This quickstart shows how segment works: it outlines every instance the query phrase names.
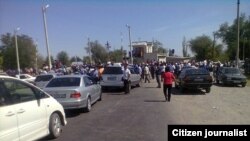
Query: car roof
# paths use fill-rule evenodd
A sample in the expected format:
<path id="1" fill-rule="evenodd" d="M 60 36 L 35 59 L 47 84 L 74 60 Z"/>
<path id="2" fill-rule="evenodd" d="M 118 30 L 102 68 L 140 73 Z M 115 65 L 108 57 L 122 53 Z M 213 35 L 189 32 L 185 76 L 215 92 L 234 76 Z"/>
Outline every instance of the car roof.
<path id="1" fill-rule="evenodd" d="M 89 76 L 84 74 L 82 75 L 73 74 L 69 75 L 62 75 L 55 77 L 58 78 L 66 78 L 75 77 L 79 77 L 80 78 L 84 76 L 88 76 L 89 78 Z"/>

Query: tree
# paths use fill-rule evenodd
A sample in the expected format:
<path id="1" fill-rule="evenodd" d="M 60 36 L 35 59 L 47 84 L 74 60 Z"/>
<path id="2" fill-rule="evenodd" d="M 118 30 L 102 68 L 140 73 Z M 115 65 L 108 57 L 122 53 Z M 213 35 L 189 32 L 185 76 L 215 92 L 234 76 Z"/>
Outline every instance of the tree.
<path id="1" fill-rule="evenodd" d="M 88 45 L 89 46 L 84 49 L 88 52 L 90 49 L 90 53 L 91 55 L 92 61 L 94 61 L 94 63 L 104 63 L 105 61 L 105 64 L 108 60 L 108 53 L 105 47 L 102 45 L 96 40 L 97 41 L 92 42 L 94 41 L 90 41 L 88 44 Z M 90 60 L 90 59 L 91 58 L 87 59 Z M 85 58 L 84 61 L 86 61 Z"/>
<path id="2" fill-rule="evenodd" d="M 165 48 L 164 47 L 162 43 L 157 40 L 153 41 L 153 52 L 162 53 L 168 53 L 167 49 Z"/>
<path id="3" fill-rule="evenodd" d="M 26 35 L 17 35 L 17 42 L 18 44 L 20 69 L 23 69 L 27 67 L 35 67 L 36 49 L 35 43 L 33 42 L 32 38 Z M 3 60 L 3 69 L 17 69 L 17 64 L 15 40 L 15 37 L 9 33 L 1 35 L 1 39 L 2 45 L 1 47 Z"/>
<path id="4" fill-rule="evenodd" d="M 72 58 L 71 56 L 70 62 L 82 62 L 84 60 L 82 59 L 81 58 L 77 56 L 73 56 Z"/>
<path id="5" fill-rule="evenodd" d="M 235 19 L 232 25 L 230 25 L 227 23 L 223 23 L 220 27 L 218 31 L 216 33 L 219 39 L 220 37 L 225 45 L 226 43 L 227 48 L 226 53 L 228 56 L 230 60 L 235 60 L 237 43 L 237 19 Z M 241 14 L 240 18 L 239 16 L 240 25 L 239 23 L 240 29 L 240 35 L 239 46 L 240 44 L 239 56 L 242 60 L 243 59 L 243 47 L 245 47 L 244 53 L 246 54 L 244 56 L 250 56 L 250 16 L 248 18 L 244 15 L 246 14 Z"/>
<path id="6" fill-rule="evenodd" d="M 222 45 L 215 45 L 213 49 L 213 43 L 212 39 L 209 36 L 205 35 L 201 35 L 203 36 L 199 36 L 194 39 L 192 39 L 188 42 L 190 42 L 190 48 L 193 53 L 195 53 L 195 55 L 196 59 L 200 61 L 205 60 L 213 60 L 213 51 L 216 55 L 214 56 L 220 56 L 222 52 Z"/>
<path id="7" fill-rule="evenodd" d="M 111 51 L 110 54 L 110 58 L 112 62 L 122 62 L 123 58 L 123 53 L 121 49 L 116 49 L 118 50 Z"/>
<path id="8" fill-rule="evenodd" d="M 67 53 L 68 52 L 62 51 L 58 53 L 57 56 L 57 60 L 59 61 L 64 65 L 69 66 L 70 62 L 69 61 L 69 57 Z"/>

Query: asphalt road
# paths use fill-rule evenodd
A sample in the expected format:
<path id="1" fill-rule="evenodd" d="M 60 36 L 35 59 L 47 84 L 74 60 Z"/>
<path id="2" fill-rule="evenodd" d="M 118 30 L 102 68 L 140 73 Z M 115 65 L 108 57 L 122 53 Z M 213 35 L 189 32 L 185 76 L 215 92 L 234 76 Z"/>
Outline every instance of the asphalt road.
<path id="1" fill-rule="evenodd" d="M 103 92 L 103 100 L 94 104 L 90 113 L 82 113 L 76 110 L 72 111 L 67 111 L 67 118 L 68 124 L 65 126 L 61 135 L 56 141 L 124 141 L 167 141 L 167 125 L 170 124 L 250 124 L 250 87 L 226 87 L 214 85 L 208 94 L 202 91 L 187 91 L 183 94 L 174 89 L 171 101 L 169 102 L 165 102 L 162 89 L 156 88 L 155 80 L 150 83 L 144 83 L 141 87 L 132 89 L 131 94 L 125 94 L 120 91 Z"/>

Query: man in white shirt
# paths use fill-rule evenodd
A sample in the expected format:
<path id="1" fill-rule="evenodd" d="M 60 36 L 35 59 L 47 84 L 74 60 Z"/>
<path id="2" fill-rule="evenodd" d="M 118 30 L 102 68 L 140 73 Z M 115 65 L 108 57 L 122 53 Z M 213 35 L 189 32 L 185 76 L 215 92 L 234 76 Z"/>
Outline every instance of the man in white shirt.
<path id="1" fill-rule="evenodd" d="M 131 73 L 129 69 L 128 70 L 128 65 L 126 62 L 124 65 L 123 75 L 124 87 L 125 94 L 130 93 L 130 83 L 129 85 L 130 81 L 130 77 Z"/>

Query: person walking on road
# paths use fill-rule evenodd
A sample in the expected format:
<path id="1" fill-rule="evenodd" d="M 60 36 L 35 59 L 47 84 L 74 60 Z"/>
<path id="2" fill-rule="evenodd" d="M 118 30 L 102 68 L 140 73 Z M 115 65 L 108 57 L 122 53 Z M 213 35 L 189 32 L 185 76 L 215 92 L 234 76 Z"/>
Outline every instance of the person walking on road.
<path id="1" fill-rule="evenodd" d="M 170 73 L 170 69 L 171 68 L 167 67 L 166 66 L 165 71 L 166 72 L 162 73 L 162 78 L 164 82 L 163 81 L 164 86 L 163 84 L 163 90 L 166 101 L 170 101 L 171 98 L 172 84 L 175 79 L 175 77 L 171 71 Z"/>
<path id="2" fill-rule="evenodd" d="M 124 66 L 123 74 L 124 88 L 125 94 L 130 93 L 130 83 L 129 85 L 130 77 L 131 73 L 127 66 L 129 64 L 125 63 Z"/>
<path id="3" fill-rule="evenodd" d="M 157 82 L 157 88 L 161 88 L 161 83 L 160 79 L 161 77 L 162 71 L 160 67 L 159 63 L 156 63 L 156 69 L 155 74 Z"/>
<path id="4" fill-rule="evenodd" d="M 150 73 L 149 68 L 147 63 L 144 69 L 144 70 L 145 84 L 148 80 L 148 83 L 150 83 L 149 76 L 150 78 Z"/>

